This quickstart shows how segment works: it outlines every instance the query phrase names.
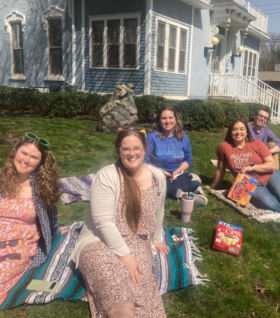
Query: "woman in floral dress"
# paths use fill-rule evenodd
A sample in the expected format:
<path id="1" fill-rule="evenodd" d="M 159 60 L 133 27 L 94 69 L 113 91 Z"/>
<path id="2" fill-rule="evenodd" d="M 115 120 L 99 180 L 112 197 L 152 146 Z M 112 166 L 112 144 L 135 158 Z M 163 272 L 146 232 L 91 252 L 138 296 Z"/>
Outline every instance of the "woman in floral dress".
<path id="1" fill-rule="evenodd" d="M 166 316 L 160 293 L 152 273 L 153 255 L 157 249 L 162 253 L 169 253 L 169 247 L 160 242 L 161 238 L 161 229 L 164 212 L 164 203 L 166 191 L 166 183 L 164 174 L 157 168 L 143 164 L 146 145 L 144 136 L 134 130 L 120 131 L 116 141 L 116 150 L 119 156 L 117 163 L 107 166 L 99 171 L 92 186 L 91 195 L 91 210 L 88 215 L 77 245 L 72 255 L 84 278 L 92 316 L 97 318 L 104 317 L 122 317 L 126 318 L 141 317 L 165 318 Z"/>
<path id="2" fill-rule="evenodd" d="M 67 227 L 57 228 L 57 210 L 56 206 L 60 196 L 60 186 L 53 156 L 48 146 L 50 144 L 46 140 L 38 137 L 34 134 L 30 133 L 26 133 L 25 137 L 21 137 L 12 150 L 6 162 L 0 172 L 0 287 L 0 306 L 7 297 L 7 292 L 16 284 L 26 271 L 38 266 L 45 262 L 49 254 L 51 245 L 51 237 L 67 231 Z"/>

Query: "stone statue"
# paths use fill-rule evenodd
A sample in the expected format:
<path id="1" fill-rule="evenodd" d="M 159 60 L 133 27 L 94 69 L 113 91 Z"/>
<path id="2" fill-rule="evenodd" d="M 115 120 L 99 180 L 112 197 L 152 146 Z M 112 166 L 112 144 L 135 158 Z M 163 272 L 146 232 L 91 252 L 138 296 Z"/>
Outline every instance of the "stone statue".
<path id="1" fill-rule="evenodd" d="M 131 83 L 127 84 L 118 85 L 114 93 L 109 102 L 102 107 L 100 111 L 100 117 L 98 125 L 98 130 L 102 132 L 116 132 L 120 126 L 126 126 L 130 127 L 134 125 L 138 121 L 137 110 L 134 102 L 133 95 L 133 90 L 135 86 Z"/>

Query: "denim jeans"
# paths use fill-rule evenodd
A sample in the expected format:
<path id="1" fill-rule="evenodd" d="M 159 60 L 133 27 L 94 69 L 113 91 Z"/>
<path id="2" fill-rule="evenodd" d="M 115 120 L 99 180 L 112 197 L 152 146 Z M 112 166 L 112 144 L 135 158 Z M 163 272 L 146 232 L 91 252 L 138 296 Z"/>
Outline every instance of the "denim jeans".
<path id="1" fill-rule="evenodd" d="M 280 174 L 279 170 L 276 170 L 265 186 L 257 186 L 257 187 L 250 201 L 253 205 L 257 207 L 262 209 L 275 211 L 280 213 Z"/>
<path id="2" fill-rule="evenodd" d="M 176 198 L 180 195 L 181 191 L 186 192 L 194 192 L 200 184 L 199 180 L 194 179 L 192 175 L 188 173 L 185 172 L 175 180 L 171 182 L 167 179 L 166 178 L 167 184 L 167 196 L 170 196 Z"/>

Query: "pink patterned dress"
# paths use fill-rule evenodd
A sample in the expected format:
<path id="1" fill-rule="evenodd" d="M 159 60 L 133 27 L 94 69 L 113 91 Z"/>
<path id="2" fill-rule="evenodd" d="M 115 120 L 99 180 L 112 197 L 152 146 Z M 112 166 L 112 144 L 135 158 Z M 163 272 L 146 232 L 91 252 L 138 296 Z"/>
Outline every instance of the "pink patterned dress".
<path id="1" fill-rule="evenodd" d="M 120 260 L 120 258 L 101 241 L 91 243 L 85 246 L 81 252 L 79 262 L 79 267 L 85 282 L 92 318 L 105 318 L 110 309 L 123 302 L 129 301 L 135 303 L 135 318 L 165 318 L 166 315 L 161 296 L 152 272 L 153 258 L 150 241 L 148 239 L 148 235 L 156 230 L 156 212 L 158 208 L 159 184 L 158 180 L 153 175 L 153 184 L 149 188 L 142 190 L 141 194 L 142 202 L 142 214 L 136 236 L 133 235 L 127 223 L 125 215 L 126 209 L 124 202 L 124 184 L 119 199 L 116 209 L 116 225 L 128 247 L 133 257 L 140 262 L 143 273 L 140 277 L 140 286 L 134 286 L 127 269 Z"/>
<path id="2" fill-rule="evenodd" d="M 21 239 L 21 245 L 12 246 L 7 246 L 4 248 L 0 248 L 0 305 L 3 303 L 7 296 L 7 292 L 15 285 L 27 270 L 31 262 L 37 251 L 37 244 L 40 237 L 40 232 L 37 225 L 37 218 L 32 198 L 17 198 L 13 199 L 2 199 L 0 202 L 0 242 L 6 242 L 12 240 Z"/>

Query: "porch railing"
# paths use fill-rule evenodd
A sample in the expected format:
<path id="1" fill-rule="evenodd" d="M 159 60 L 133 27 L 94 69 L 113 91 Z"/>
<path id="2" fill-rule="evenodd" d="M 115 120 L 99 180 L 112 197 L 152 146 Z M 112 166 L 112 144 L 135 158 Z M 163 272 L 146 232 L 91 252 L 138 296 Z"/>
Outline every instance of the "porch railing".
<path id="1" fill-rule="evenodd" d="M 249 1 L 248 3 L 245 4 L 245 8 L 247 8 L 248 12 L 257 18 L 257 20 L 250 23 L 250 25 L 263 32 L 267 34 L 268 24 L 268 16 L 267 16 L 262 12 L 258 9 L 251 5 Z"/>
<path id="2" fill-rule="evenodd" d="M 238 101 L 243 102 L 250 102 L 259 103 L 263 105 L 267 106 L 271 108 L 271 123 L 280 123 L 280 93 L 268 85 L 254 77 L 245 77 L 238 75 L 212 74 L 210 76 L 210 81 L 209 96 L 218 97 L 225 97 L 232 98 Z"/>

